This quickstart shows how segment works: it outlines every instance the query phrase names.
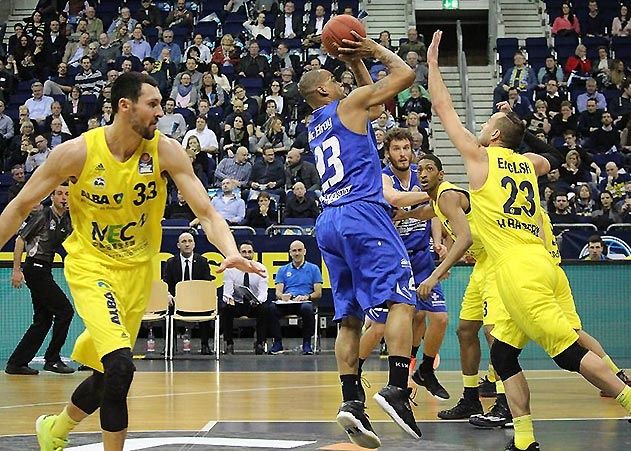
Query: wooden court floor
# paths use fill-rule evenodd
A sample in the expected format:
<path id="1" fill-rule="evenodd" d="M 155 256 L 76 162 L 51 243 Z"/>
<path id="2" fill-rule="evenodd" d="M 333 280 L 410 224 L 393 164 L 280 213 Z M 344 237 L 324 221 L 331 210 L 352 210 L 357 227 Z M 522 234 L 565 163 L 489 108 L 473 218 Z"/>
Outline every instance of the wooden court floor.
<path id="1" fill-rule="evenodd" d="M 316 423 L 333 421 L 340 402 L 340 390 L 338 375 L 333 371 L 247 372 L 140 372 L 136 374 L 129 398 L 129 431 L 207 431 L 217 422 L 252 424 L 265 423 Z M 34 418 L 45 413 L 55 413 L 60 410 L 78 383 L 86 377 L 88 373 L 77 373 L 67 376 L 43 373 L 38 376 L 10 376 L 3 373 L 0 377 L 0 449 L 14 449 L 1 445 L 8 436 L 33 434 Z M 574 374 L 554 370 L 550 371 L 527 371 L 531 388 L 533 417 L 539 420 L 558 420 L 560 425 L 582 419 L 607 423 L 624 417 L 624 412 L 614 400 L 600 398 L 598 392 Z M 440 425 L 446 431 L 450 426 L 446 422 L 437 420 L 436 413 L 455 404 L 461 392 L 461 380 L 458 372 L 439 371 L 438 376 L 450 393 L 451 400 L 439 401 L 420 388 L 415 400 L 419 405 L 413 407 L 417 420 Z M 618 449 L 631 449 L 631 426 L 609 430 L 609 437 Z M 371 384 L 366 394 L 371 397 L 386 381 L 388 373 L 381 371 L 364 373 Z M 374 424 L 388 423 L 389 419 L 369 397 L 368 412 Z M 77 432 L 99 432 L 98 415 L 93 415 L 78 427 Z M 422 449 L 500 449 L 506 438 L 504 433 L 491 448 L 474 445 L 463 448 L 440 448 L 436 446 Z M 555 446 L 541 449 L 607 449 L 603 448 L 566 448 L 555 435 Z M 331 438 L 344 442 L 344 434 L 333 427 Z M 487 408 L 494 400 L 483 400 Z M 545 443 L 545 437 L 540 432 L 537 437 Z M 212 447 L 196 449 L 224 449 Z M 322 449 L 345 449 L 341 448 L 317 448 Z"/>

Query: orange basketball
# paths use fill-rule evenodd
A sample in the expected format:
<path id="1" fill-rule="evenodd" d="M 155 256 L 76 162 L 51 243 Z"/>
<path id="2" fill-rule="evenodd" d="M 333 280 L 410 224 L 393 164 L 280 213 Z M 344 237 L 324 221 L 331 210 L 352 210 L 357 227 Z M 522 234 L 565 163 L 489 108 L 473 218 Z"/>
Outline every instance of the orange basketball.
<path id="1" fill-rule="evenodd" d="M 362 23 L 357 19 L 350 15 L 342 14 L 344 15 L 338 15 L 329 20 L 325 25 L 322 32 L 321 39 L 327 52 L 333 56 L 337 56 L 337 49 L 344 46 L 342 42 L 343 39 L 354 41 L 355 37 L 350 32 L 354 31 L 363 37 L 366 37 L 366 31 Z"/>

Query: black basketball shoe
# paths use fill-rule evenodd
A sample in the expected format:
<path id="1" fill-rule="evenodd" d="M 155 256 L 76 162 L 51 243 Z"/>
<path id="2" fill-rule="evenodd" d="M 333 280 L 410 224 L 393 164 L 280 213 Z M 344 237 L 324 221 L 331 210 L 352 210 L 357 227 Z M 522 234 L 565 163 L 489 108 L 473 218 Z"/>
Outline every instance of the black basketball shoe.
<path id="1" fill-rule="evenodd" d="M 416 423 L 410 404 L 409 398 L 412 390 L 410 388 L 405 389 L 391 385 L 387 385 L 378 392 L 373 398 L 377 403 L 395 422 L 395 423 L 411 436 L 416 439 L 420 439 L 422 434 Z"/>
<path id="2" fill-rule="evenodd" d="M 438 417 L 445 420 L 452 420 L 467 419 L 474 415 L 479 415 L 483 413 L 483 408 L 479 400 L 480 399 L 471 400 L 465 399 L 463 396 L 453 408 L 441 411 L 438 413 Z"/>
<path id="3" fill-rule="evenodd" d="M 347 401 L 342 404 L 338 412 L 336 419 L 338 424 L 344 429 L 352 443 L 364 448 L 375 449 L 381 447 L 381 442 L 379 438 L 374 432 L 367 416 L 364 411 L 364 403 L 360 401 Z"/>
<path id="4" fill-rule="evenodd" d="M 506 401 L 501 401 L 499 398 L 487 413 L 475 415 L 469 418 L 469 423 L 479 428 L 483 428 L 485 429 L 511 427 L 513 426 L 512 419 L 513 421 L 512 415 Z"/>
<path id="5" fill-rule="evenodd" d="M 481 398 L 489 398 L 496 397 L 497 394 L 496 389 L 496 383 L 489 381 L 488 376 L 484 376 L 486 377 L 480 379 L 478 386 L 479 394 Z"/>
<path id="6" fill-rule="evenodd" d="M 419 386 L 423 386 L 435 397 L 441 400 L 445 400 L 450 398 L 449 394 L 446 390 L 439 382 L 433 370 L 429 372 L 421 372 L 419 367 L 412 376 L 412 380 Z"/>

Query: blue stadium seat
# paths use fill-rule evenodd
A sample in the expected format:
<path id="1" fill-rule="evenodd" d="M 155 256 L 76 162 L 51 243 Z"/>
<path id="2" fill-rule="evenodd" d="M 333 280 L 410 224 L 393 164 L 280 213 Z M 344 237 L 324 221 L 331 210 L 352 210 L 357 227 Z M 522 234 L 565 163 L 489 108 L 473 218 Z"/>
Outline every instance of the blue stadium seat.
<path id="1" fill-rule="evenodd" d="M 239 84 L 241 84 L 245 89 L 247 95 L 251 97 L 254 96 L 258 96 L 262 94 L 264 85 L 263 80 L 259 77 L 247 77 L 239 80 Z"/>
<path id="2" fill-rule="evenodd" d="M 262 53 L 263 51 L 269 55 L 272 55 L 273 51 L 273 41 L 265 38 L 260 35 L 256 38 L 256 40 Z"/>
<path id="3" fill-rule="evenodd" d="M 598 58 L 598 47 L 603 46 L 607 47 L 609 50 L 609 40 L 604 37 L 599 37 L 593 36 L 595 37 L 583 37 L 582 42 L 587 48 L 587 57 L 592 60 Z"/>
<path id="4" fill-rule="evenodd" d="M 624 61 L 627 66 L 631 63 L 631 37 L 612 37 L 612 46 L 615 57 Z"/>
<path id="5" fill-rule="evenodd" d="M 213 13 L 211 12 L 219 13 L 223 11 L 224 1 L 222 0 L 202 0 L 202 12 L 204 16 Z"/>
<path id="6" fill-rule="evenodd" d="M 223 30 L 223 34 L 230 34 L 234 37 L 236 38 L 245 31 L 243 26 L 242 23 L 234 22 L 228 22 L 224 23 L 222 28 Z"/>
<path id="7" fill-rule="evenodd" d="M 97 113 L 96 108 L 97 110 L 97 97 L 94 95 L 82 95 L 80 100 L 86 107 L 86 115 L 88 118 L 93 116 Z"/>
<path id="8" fill-rule="evenodd" d="M 554 48 L 557 54 L 557 59 L 560 65 L 564 65 L 566 61 L 569 56 L 575 54 L 576 48 L 578 44 L 578 37 L 560 37 L 558 36 L 554 38 Z"/>
<path id="9" fill-rule="evenodd" d="M 30 92 L 27 93 L 23 92 L 18 92 L 16 93 L 11 95 L 10 98 L 10 104 L 13 105 L 19 106 L 24 104 L 28 99 L 32 97 L 32 93 Z"/>
<path id="10" fill-rule="evenodd" d="M 214 42 L 217 36 L 217 32 L 218 24 L 214 20 L 209 22 L 198 22 L 194 29 L 194 33 L 201 33 L 203 37 L 208 39 L 210 42 Z"/>

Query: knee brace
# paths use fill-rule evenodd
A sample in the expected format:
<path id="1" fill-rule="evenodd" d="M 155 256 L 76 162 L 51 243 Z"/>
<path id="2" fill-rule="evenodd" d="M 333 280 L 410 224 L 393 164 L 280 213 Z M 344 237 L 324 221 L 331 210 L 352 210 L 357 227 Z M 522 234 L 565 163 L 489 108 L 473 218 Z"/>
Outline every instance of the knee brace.
<path id="1" fill-rule="evenodd" d="M 73 404 L 87 414 L 90 415 L 96 411 L 100 406 L 102 402 L 104 376 L 101 372 L 94 371 L 92 375 L 83 381 L 72 394 L 71 399 Z"/>
<path id="2" fill-rule="evenodd" d="M 500 380 L 504 381 L 521 372 L 522 370 L 519 364 L 518 360 L 521 350 L 496 339 L 492 345 L 490 353 L 493 366 Z"/>
<path id="3" fill-rule="evenodd" d="M 576 341 L 574 343 L 562 352 L 553 358 L 555 362 L 559 367 L 568 371 L 575 372 L 579 372 L 580 368 L 580 363 L 585 355 L 587 354 L 588 350 L 579 345 Z"/>
<path id="4" fill-rule="evenodd" d="M 102 429 L 109 432 L 118 432 L 127 429 L 128 419 L 126 398 L 133 379 L 135 368 L 132 358 L 131 349 L 125 348 L 113 351 L 102 358 L 105 371 L 104 376 L 104 384 L 103 397 L 100 415 Z"/>

